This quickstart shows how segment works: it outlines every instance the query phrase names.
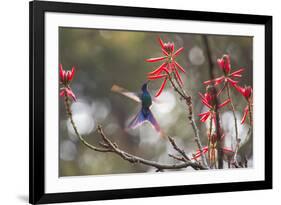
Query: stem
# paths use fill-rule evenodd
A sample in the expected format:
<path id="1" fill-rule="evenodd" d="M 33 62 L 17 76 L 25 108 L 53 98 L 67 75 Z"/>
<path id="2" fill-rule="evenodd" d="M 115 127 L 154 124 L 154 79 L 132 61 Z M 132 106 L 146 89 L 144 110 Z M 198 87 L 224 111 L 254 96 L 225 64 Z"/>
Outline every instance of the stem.
<path id="1" fill-rule="evenodd" d="M 238 165 L 237 160 L 237 156 L 240 145 L 240 143 L 241 139 L 238 136 L 237 120 L 237 118 L 235 112 L 235 108 L 233 104 L 232 99 L 230 102 L 231 108 L 233 115 L 235 124 L 235 128 L 236 140 L 235 153 L 233 157 L 234 163 Z M 227 94 L 229 99 L 231 99 L 229 84 L 227 81 Z"/>
<path id="2" fill-rule="evenodd" d="M 66 112 L 70 120 L 70 122 L 75 132 L 79 139 L 84 145 L 93 150 L 101 152 L 109 152 L 109 150 L 107 149 L 99 148 L 92 145 L 85 141 L 83 137 L 82 137 L 78 131 L 78 130 L 75 123 L 74 122 L 70 106 L 69 102 L 69 98 L 65 92 L 65 104 Z"/>
<path id="3" fill-rule="evenodd" d="M 250 127 L 245 138 L 246 140 L 249 139 L 250 135 L 251 137 L 252 132 L 252 128 Z M 237 168 L 241 167 L 237 161 L 234 161 L 233 165 Z M 238 153 L 238 148 L 240 148 L 236 146 L 234 157 L 235 160 L 236 158 L 236 157 Z M 245 167 L 247 167 L 247 162 L 246 161 L 248 160 L 245 160 Z M 240 145 L 241 139 L 239 142 L 239 147 Z"/>
<path id="4" fill-rule="evenodd" d="M 189 158 L 183 149 L 179 148 L 175 142 L 174 138 L 173 138 L 169 136 L 168 138 L 173 147 L 178 153 L 182 155 L 185 161 L 189 161 L 190 159 Z"/>
<path id="5" fill-rule="evenodd" d="M 221 134 L 220 130 L 221 132 L 220 123 L 220 118 L 217 108 L 217 106 L 215 106 L 216 123 L 216 127 L 217 143 L 217 148 L 218 152 L 217 156 L 218 162 L 218 167 L 219 169 L 223 169 L 223 155 L 225 154 L 223 154 L 221 138 Z M 217 98 L 215 98 L 216 105 L 218 105 L 219 104 Z"/>
<path id="6" fill-rule="evenodd" d="M 186 93 L 180 84 L 178 82 L 178 87 L 177 87 L 172 79 L 170 74 L 168 72 L 169 81 L 170 81 L 172 86 L 179 95 L 184 99 L 186 104 L 188 107 L 188 118 L 191 125 L 193 129 L 195 136 L 194 134 L 194 139 L 196 143 L 201 154 L 202 160 L 202 162 L 205 167 L 209 167 L 207 162 L 205 154 L 203 153 L 203 149 L 200 137 L 198 128 L 195 122 L 193 114 L 193 109 L 192 105 L 191 96 L 187 95 Z M 177 88 L 180 87 L 181 91 Z"/>
<path id="7" fill-rule="evenodd" d="M 249 117 L 249 118 L 251 126 L 253 126 L 252 112 L 252 103 L 250 98 L 248 101 Z"/>
<path id="8" fill-rule="evenodd" d="M 235 166 L 236 164 L 236 167 L 239 167 L 239 164 L 237 160 L 237 156 L 240 145 L 240 141 L 242 140 L 238 139 L 236 144 L 235 151 L 233 158 L 234 162 L 233 162 Z"/>
<path id="9" fill-rule="evenodd" d="M 190 97 L 190 96 L 183 88 L 177 77 L 175 73 L 173 71 L 174 77 L 174 78 L 176 81 L 178 86 L 181 90 L 184 95 L 188 97 Z"/>
<path id="10" fill-rule="evenodd" d="M 210 151 L 212 139 L 212 117 L 210 120 L 209 134 L 208 143 L 208 152 L 209 164 L 211 164 L 211 155 Z"/>
<path id="11" fill-rule="evenodd" d="M 238 133 L 237 118 L 235 112 L 235 108 L 233 104 L 232 99 L 230 102 L 230 103 L 233 116 L 234 117 L 235 127 L 236 140 L 238 143 Z M 230 91 L 229 84 L 227 81 L 227 94 L 229 99 L 231 99 Z"/>

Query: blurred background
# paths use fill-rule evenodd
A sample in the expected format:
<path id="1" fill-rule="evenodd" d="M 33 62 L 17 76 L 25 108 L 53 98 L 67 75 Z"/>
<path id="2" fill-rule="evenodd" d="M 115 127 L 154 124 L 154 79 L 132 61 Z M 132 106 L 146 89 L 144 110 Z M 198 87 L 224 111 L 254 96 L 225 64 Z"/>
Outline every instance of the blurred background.
<path id="1" fill-rule="evenodd" d="M 76 73 L 70 87 L 78 98 L 77 102 L 72 104 L 73 117 L 80 132 L 89 143 L 97 145 L 101 138 L 96 130 L 98 123 L 102 125 L 106 134 L 124 150 L 140 157 L 165 163 L 175 163 L 167 154 L 175 152 L 168 141 L 161 138 L 148 122 L 133 130 L 125 130 L 130 121 L 140 109 L 140 105 L 134 101 L 110 90 L 114 83 L 134 92 L 140 92 L 141 86 L 146 80 L 146 74 L 159 66 L 159 62 L 153 63 L 147 63 L 144 59 L 163 55 L 156 38 L 161 37 L 164 42 L 175 42 L 175 50 L 183 46 L 185 50 L 177 57 L 177 62 L 185 68 L 186 74 L 181 73 L 186 89 L 192 95 L 195 117 L 201 136 L 202 143 L 207 145 L 206 124 L 199 121 L 198 113 L 206 111 L 199 98 L 198 92 L 205 93 L 205 86 L 201 83 L 210 79 L 210 66 L 203 35 L 197 34 L 142 32 L 104 30 L 60 27 L 59 32 L 59 61 L 67 71 L 75 65 Z M 63 100 L 59 101 L 59 127 L 60 157 L 59 172 L 60 176 L 100 175 L 107 174 L 133 173 L 155 171 L 153 168 L 137 164 L 133 165 L 112 153 L 101 153 L 92 151 L 80 143 L 66 116 Z M 178 145 L 189 154 L 195 153 L 197 149 L 193 136 L 193 131 L 187 120 L 186 108 L 169 84 L 158 98 L 161 103 L 155 103 L 152 107 L 152 112 L 159 123 L 164 133 L 175 138 Z M 221 58 L 223 54 L 229 54 L 231 58 L 232 70 L 234 71 L 240 68 L 246 68 L 240 81 L 240 85 L 252 85 L 252 37 L 238 36 L 206 35 L 210 49 L 211 60 L 214 64 L 214 72 L 216 77 L 222 76 L 222 71 L 217 67 L 216 59 Z M 232 114 L 226 106 L 221 112 L 222 125 L 225 135 L 225 146 L 234 149 L 235 143 L 235 132 Z M 248 166 L 253 166 L 252 157 L 252 140 L 245 139 L 249 126 L 246 124 L 242 126 L 238 123 L 239 135 L 245 145 L 242 151 L 248 156 L 249 160 Z M 231 93 L 236 110 L 236 114 L 240 122 L 246 102 L 237 91 L 232 89 Z M 149 84 L 149 91 L 153 96 L 157 91 L 163 80 L 158 80 Z M 226 99 L 226 92 L 223 92 L 220 99 Z"/>

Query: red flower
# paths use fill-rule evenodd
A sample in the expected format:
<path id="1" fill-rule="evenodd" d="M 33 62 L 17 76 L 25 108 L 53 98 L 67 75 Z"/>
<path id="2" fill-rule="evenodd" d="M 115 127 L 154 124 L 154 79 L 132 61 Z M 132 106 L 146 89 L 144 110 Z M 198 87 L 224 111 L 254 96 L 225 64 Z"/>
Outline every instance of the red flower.
<path id="1" fill-rule="evenodd" d="M 230 66 L 230 59 L 228 55 L 224 55 L 221 59 L 217 59 L 217 62 L 219 66 L 225 73 L 229 73 L 231 69 Z"/>
<path id="2" fill-rule="evenodd" d="M 206 121 L 210 116 L 212 120 L 213 118 L 215 125 L 216 123 L 216 118 L 215 107 L 216 105 L 215 100 L 215 96 L 208 94 L 210 93 L 205 93 L 205 95 L 204 95 L 200 93 L 199 94 L 201 98 L 201 102 L 210 109 L 209 110 L 209 111 L 202 113 L 198 114 L 199 117 L 201 117 L 200 120 L 202 122 L 206 122 Z M 217 106 L 217 109 L 221 108 L 228 104 L 228 103 L 232 100 L 228 99 L 227 100 Z"/>
<path id="3" fill-rule="evenodd" d="M 245 70 L 242 68 L 238 70 L 231 73 L 230 74 L 231 70 L 230 59 L 229 55 L 222 55 L 224 56 L 220 59 L 217 59 L 217 63 L 224 73 L 224 75 L 213 80 L 209 80 L 204 82 L 204 84 L 212 84 L 217 85 L 223 82 L 228 82 L 232 85 L 234 86 L 235 85 L 239 82 L 235 79 L 238 78 L 242 77 L 241 73 Z"/>
<path id="4" fill-rule="evenodd" d="M 63 87 L 65 88 L 61 88 L 60 95 L 61 96 L 67 96 L 71 97 L 74 101 L 77 101 L 77 99 L 75 95 L 71 89 L 69 88 Z"/>
<path id="5" fill-rule="evenodd" d="M 244 108 L 244 112 L 241 122 L 241 124 L 244 124 L 245 121 L 249 111 L 249 109 L 248 105 Z"/>
<path id="6" fill-rule="evenodd" d="M 202 148 L 202 154 L 200 150 L 198 150 L 197 149 L 196 154 L 195 153 L 191 159 L 193 160 L 198 158 L 202 156 L 201 155 L 206 153 L 207 151 L 208 153 L 208 146 L 206 146 Z"/>
<path id="7" fill-rule="evenodd" d="M 72 98 L 75 102 L 77 100 L 75 95 L 69 85 L 72 80 L 74 76 L 75 70 L 74 65 L 71 70 L 72 71 L 65 71 L 62 66 L 62 64 L 60 64 L 59 67 L 60 83 L 61 83 L 63 87 L 62 87 L 60 92 L 60 96 L 68 96 Z"/>
<path id="8" fill-rule="evenodd" d="M 164 44 L 160 37 L 158 40 L 161 47 L 162 52 L 164 56 L 159 57 L 155 58 L 146 59 L 147 62 L 152 62 L 165 61 L 160 66 L 153 71 L 148 73 L 148 78 L 149 80 L 153 80 L 157 79 L 164 78 L 164 80 L 160 88 L 155 96 L 159 96 L 163 90 L 166 84 L 168 76 L 168 74 L 173 73 L 175 74 L 176 81 L 177 79 L 182 86 L 183 82 L 178 70 L 179 70 L 184 73 L 185 73 L 185 71 L 183 67 L 176 62 L 176 57 L 185 49 L 182 47 L 178 49 L 178 50 L 174 52 L 174 43 L 169 42 Z"/>
<path id="9" fill-rule="evenodd" d="M 235 85 L 236 90 L 242 94 L 246 100 L 247 100 L 248 104 L 244 109 L 244 113 L 241 121 L 241 125 L 242 123 L 243 125 L 246 120 L 246 118 L 249 112 L 249 106 L 253 105 L 252 104 L 251 101 L 250 97 L 251 98 L 253 91 L 251 87 L 249 86 L 244 86 L 244 88 L 237 85 Z"/>
<path id="10" fill-rule="evenodd" d="M 64 84 L 68 84 L 72 81 L 75 71 L 74 65 L 71 70 L 72 71 L 67 71 L 63 70 L 62 64 L 60 64 L 59 67 L 60 73 L 59 71 L 60 77 L 60 82 Z"/>
<path id="11" fill-rule="evenodd" d="M 198 158 L 201 157 L 202 153 L 204 154 L 209 151 L 208 148 L 208 146 L 206 146 L 202 148 L 202 152 L 201 154 L 200 150 L 197 150 L 195 155 L 193 155 L 193 158 L 190 158 L 193 160 Z M 223 147 L 222 150 L 225 155 L 229 156 L 233 156 L 235 153 L 232 149 L 227 147 Z"/>
<path id="12" fill-rule="evenodd" d="M 249 86 L 244 86 L 244 88 L 237 85 L 233 86 L 235 87 L 237 91 L 241 93 L 245 98 L 247 100 L 249 100 L 251 96 L 253 91 L 251 87 Z"/>

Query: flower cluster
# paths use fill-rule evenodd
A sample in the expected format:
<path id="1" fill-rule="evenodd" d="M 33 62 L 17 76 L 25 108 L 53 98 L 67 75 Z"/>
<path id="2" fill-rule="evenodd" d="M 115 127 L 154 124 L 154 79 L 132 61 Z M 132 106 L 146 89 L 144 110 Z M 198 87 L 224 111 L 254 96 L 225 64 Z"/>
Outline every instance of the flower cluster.
<path id="1" fill-rule="evenodd" d="M 242 77 L 242 74 L 244 70 L 245 69 L 241 68 L 233 72 L 231 72 L 232 69 L 230 61 L 230 56 L 228 55 L 223 55 L 222 58 L 218 59 L 217 60 L 218 67 L 223 71 L 223 75 L 214 79 L 209 80 L 204 82 L 203 84 L 216 86 L 222 83 L 223 82 L 225 83 L 222 89 L 217 93 L 216 97 L 218 97 L 226 86 L 230 85 L 236 89 L 236 90 L 244 96 L 248 103 L 244 110 L 244 114 L 240 124 L 244 123 L 249 112 L 250 107 L 251 105 L 251 101 L 252 89 L 250 86 L 246 86 L 243 88 L 238 85 L 238 79 Z M 206 103 L 207 101 L 203 96 L 201 93 L 199 93 L 202 103 L 207 106 L 211 110 L 208 112 L 199 114 L 200 119 L 203 123 L 204 122 L 208 119 L 209 116 L 214 116 L 214 113 L 210 112 L 213 111 L 212 107 Z M 221 104 L 217 106 L 217 109 L 223 107 L 220 105 L 226 105 L 227 103 L 226 102 L 230 102 L 232 100 L 230 99 L 226 99 L 228 100 Z"/>
<path id="2" fill-rule="evenodd" d="M 247 101 L 247 105 L 244 109 L 244 112 L 241 122 L 242 125 L 246 120 L 246 118 L 248 115 L 252 105 L 251 98 L 253 90 L 252 89 L 250 86 L 245 86 L 244 88 L 237 85 L 235 85 L 236 90 L 242 94 L 246 100 Z M 252 124 L 251 120 L 250 118 L 250 123 Z"/>
<path id="3" fill-rule="evenodd" d="M 183 82 L 181 77 L 179 73 L 179 71 L 185 73 L 185 71 L 183 67 L 176 61 L 176 57 L 185 49 L 182 47 L 175 51 L 175 47 L 173 42 L 164 43 L 161 39 L 162 38 L 158 38 L 159 44 L 160 44 L 163 55 L 163 56 L 155 58 L 150 58 L 145 60 L 148 62 L 152 62 L 151 63 L 155 62 L 164 61 L 160 66 L 153 71 L 148 73 L 148 80 L 164 79 L 160 88 L 154 97 L 158 97 L 162 92 L 166 84 L 169 75 L 173 74 L 176 80 L 183 86 Z"/>
<path id="4" fill-rule="evenodd" d="M 60 90 L 60 96 L 66 96 L 70 97 L 75 101 L 76 101 L 76 97 L 71 88 L 70 89 L 70 84 L 74 76 L 75 72 L 75 68 L 73 66 L 71 70 L 72 71 L 65 71 L 60 63 L 59 68 L 60 83 L 62 86 L 62 88 Z"/>
<path id="5" fill-rule="evenodd" d="M 200 93 L 201 101 L 209 110 L 205 112 L 198 114 L 201 122 L 206 122 L 209 117 L 210 119 L 210 129 L 208 132 L 208 146 L 204 147 L 202 153 L 199 149 L 194 155 L 193 159 L 196 160 L 203 155 L 208 152 L 209 159 L 210 165 L 215 165 L 216 160 L 217 148 L 218 140 L 223 140 L 224 136 L 223 130 L 216 124 L 219 123 L 216 118 L 220 109 L 228 104 L 231 104 L 231 108 L 234 116 L 236 132 L 237 134 L 237 127 L 236 122 L 235 109 L 231 99 L 230 92 L 229 90 L 230 86 L 239 92 L 246 100 L 248 104 L 244 110 L 244 114 L 241 121 L 242 125 L 251 111 L 252 102 L 251 98 L 252 94 L 252 88 L 249 86 L 241 87 L 238 85 L 238 81 L 242 76 L 243 70 L 245 69 L 241 68 L 233 72 L 231 71 L 232 69 L 230 62 L 230 55 L 223 55 L 222 58 L 217 59 L 217 63 L 219 68 L 223 71 L 223 75 L 214 79 L 203 82 L 204 85 L 207 85 L 206 89 L 206 93 L 204 95 Z M 233 158 L 235 153 L 232 149 L 221 147 L 222 153 L 226 156 L 228 160 Z M 225 88 L 227 88 L 227 98 L 223 103 L 219 104 L 219 99 L 220 95 Z M 217 131 L 213 134 L 212 128 L 212 124 L 214 124 L 216 129 L 221 129 L 219 130 L 220 138 L 217 137 Z M 220 85 L 222 82 L 224 84 L 218 93 L 216 87 Z M 251 122 L 251 115 L 250 118 L 250 124 Z"/>
<path id="6" fill-rule="evenodd" d="M 204 154 L 210 151 L 210 155 L 213 155 L 214 159 L 216 154 L 216 149 L 211 147 L 210 150 L 208 146 L 207 146 L 203 147 L 202 152 L 201 153 L 198 149 L 191 159 L 194 160 L 196 160 Z M 227 158 L 229 158 L 233 157 L 235 153 L 232 149 L 227 147 L 224 147 L 222 148 L 223 154 L 227 156 Z"/>
<path id="7" fill-rule="evenodd" d="M 239 69 L 238 70 L 231 73 L 231 68 L 230 59 L 229 55 L 222 55 L 224 56 L 220 59 L 217 59 L 217 61 L 218 65 L 223 72 L 223 75 L 213 80 L 209 80 L 204 82 L 205 86 L 206 85 L 212 84 L 217 85 L 223 82 L 229 83 L 233 86 L 237 84 L 238 83 L 237 79 L 242 77 L 242 73 L 244 70 L 243 68 Z"/>
<path id="8" fill-rule="evenodd" d="M 201 122 L 205 122 L 209 117 L 214 121 L 214 124 L 216 124 L 216 110 L 225 106 L 232 100 L 228 99 L 224 101 L 224 102 L 218 105 L 217 105 L 216 101 L 216 97 L 217 95 L 215 90 L 213 86 L 209 86 L 207 87 L 207 91 L 204 95 L 200 93 L 199 94 L 201 98 L 201 102 L 209 109 L 207 112 L 201 113 L 199 114 L 200 120 Z"/>

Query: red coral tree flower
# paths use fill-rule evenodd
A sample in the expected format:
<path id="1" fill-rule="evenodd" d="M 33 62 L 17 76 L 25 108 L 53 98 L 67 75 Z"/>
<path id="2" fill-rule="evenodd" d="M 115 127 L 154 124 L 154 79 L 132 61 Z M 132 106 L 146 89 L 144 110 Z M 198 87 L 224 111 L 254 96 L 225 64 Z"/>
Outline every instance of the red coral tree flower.
<path id="1" fill-rule="evenodd" d="M 190 159 L 195 160 L 202 156 L 202 154 L 206 154 L 204 153 L 208 152 L 208 146 L 206 146 L 202 148 L 202 152 L 199 150 L 198 149 L 194 155 L 193 153 L 193 157 Z"/>
<path id="2" fill-rule="evenodd" d="M 60 64 L 59 67 L 60 85 L 61 83 L 62 87 L 60 90 L 60 96 L 67 96 L 71 97 L 75 102 L 77 99 L 75 95 L 70 87 L 70 84 L 74 76 L 75 72 L 75 67 L 73 66 L 71 70 L 72 71 L 65 71 L 62 66 L 62 64 Z"/>
<path id="3" fill-rule="evenodd" d="M 230 59 L 229 55 L 222 55 L 224 56 L 220 59 L 217 59 L 218 66 L 219 66 L 222 71 L 223 71 L 224 75 L 215 79 L 209 80 L 204 82 L 205 86 L 206 85 L 212 84 L 217 85 L 223 82 L 228 82 L 233 86 L 238 83 L 237 78 L 241 78 L 242 77 L 242 73 L 244 70 L 243 68 L 239 69 L 238 70 L 231 73 L 231 68 Z"/>
<path id="4" fill-rule="evenodd" d="M 163 56 L 159 57 L 146 59 L 147 62 L 155 62 L 164 61 L 160 66 L 153 71 L 148 73 L 148 79 L 150 80 L 154 80 L 164 78 L 164 80 L 158 91 L 155 96 L 155 97 L 159 96 L 162 92 L 166 84 L 168 76 L 170 73 L 174 73 L 175 75 L 176 80 L 183 86 L 183 82 L 178 70 L 179 70 L 184 73 L 186 73 L 184 69 L 180 64 L 176 62 L 176 57 L 185 49 L 182 47 L 175 51 L 174 48 L 174 43 L 172 42 L 165 43 L 160 39 L 162 38 L 158 38 L 159 44 L 160 44 L 163 55 Z"/>
<path id="5" fill-rule="evenodd" d="M 226 156 L 231 158 L 235 154 L 234 150 L 231 150 L 233 149 L 227 147 L 223 147 L 222 150 L 223 152 Z M 202 154 L 200 151 L 201 150 L 197 150 L 195 154 L 194 153 L 192 158 L 190 159 L 195 160 L 196 160 L 203 155 Z M 207 153 L 209 150 L 208 146 L 206 146 L 202 148 L 203 154 Z M 210 151 L 214 150 L 214 148 L 211 148 Z"/>
<path id="6" fill-rule="evenodd" d="M 216 107 L 216 98 L 215 100 L 216 95 L 212 95 L 208 92 L 204 94 L 204 95 L 200 93 L 199 94 L 201 98 L 201 102 L 207 107 L 209 108 L 209 111 L 202 113 L 198 114 L 199 117 L 201 117 L 200 120 L 202 122 L 206 122 L 206 121 L 210 116 L 212 121 L 213 119 L 215 125 L 216 123 L 216 109 L 222 108 L 223 107 L 227 105 L 231 100 L 232 99 L 228 99 L 224 101 L 224 102 L 220 104 Z"/>
<path id="7" fill-rule="evenodd" d="M 241 122 L 241 124 L 244 124 L 249 113 L 250 106 L 252 106 L 251 98 L 253 91 L 253 89 L 249 86 L 244 86 L 244 88 L 237 85 L 235 85 L 236 90 L 242 94 L 248 103 L 248 105 L 244 108 L 244 112 Z"/>
<path id="8" fill-rule="evenodd" d="M 251 86 L 244 86 L 244 88 L 238 85 L 233 86 L 235 87 L 237 91 L 241 93 L 245 98 L 248 102 L 249 101 L 251 96 L 252 96 L 252 94 L 253 90 L 252 90 Z"/>

